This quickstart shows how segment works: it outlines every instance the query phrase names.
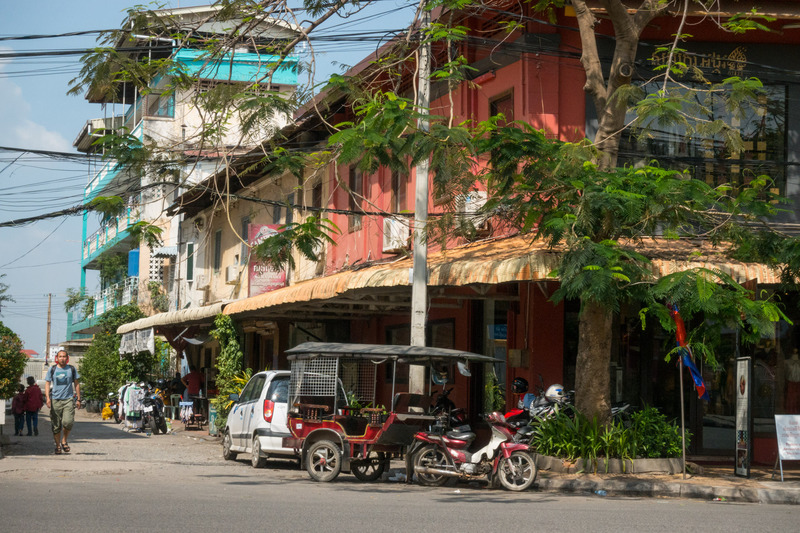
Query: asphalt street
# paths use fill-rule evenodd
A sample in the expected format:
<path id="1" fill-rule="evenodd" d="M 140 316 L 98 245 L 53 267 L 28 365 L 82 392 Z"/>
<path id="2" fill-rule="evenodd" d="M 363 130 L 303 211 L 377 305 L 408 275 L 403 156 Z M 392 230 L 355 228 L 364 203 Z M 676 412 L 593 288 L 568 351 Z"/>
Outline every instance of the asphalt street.
<path id="1" fill-rule="evenodd" d="M 26 531 L 33 527 L 47 531 L 115 532 L 170 529 L 188 532 L 212 532 L 244 530 L 352 532 L 441 531 L 478 532 L 508 530 L 543 531 L 796 531 L 800 518 L 800 507 L 725 503 L 686 500 L 555 494 L 532 491 L 517 493 L 489 489 L 478 483 L 429 488 L 386 480 L 365 485 L 344 474 L 330 484 L 315 483 L 290 460 L 268 461 L 266 469 L 252 469 L 246 455 L 234 462 L 223 461 L 218 440 L 195 430 L 166 435 L 127 434 L 119 426 L 82 413 L 74 432 L 70 456 L 52 456 L 52 440 L 45 430 L 37 437 L 12 437 L 0 462 L 0 531 Z M 46 430 L 49 422 L 44 417 L 42 427 Z"/>

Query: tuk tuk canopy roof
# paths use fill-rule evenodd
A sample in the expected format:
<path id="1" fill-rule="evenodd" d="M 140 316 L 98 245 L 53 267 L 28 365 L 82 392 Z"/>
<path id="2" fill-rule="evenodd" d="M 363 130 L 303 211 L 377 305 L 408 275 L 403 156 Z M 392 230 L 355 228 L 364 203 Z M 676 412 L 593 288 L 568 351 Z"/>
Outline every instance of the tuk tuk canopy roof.
<path id="1" fill-rule="evenodd" d="M 441 363 L 464 361 L 468 361 L 489 363 L 502 361 L 491 357 L 466 351 L 439 348 L 401 345 L 391 345 L 321 342 L 306 342 L 285 351 L 289 360 L 304 360 L 311 359 L 321 356 L 372 359 L 390 358 L 402 363 L 415 364 L 425 364 L 430 362 Z"/>

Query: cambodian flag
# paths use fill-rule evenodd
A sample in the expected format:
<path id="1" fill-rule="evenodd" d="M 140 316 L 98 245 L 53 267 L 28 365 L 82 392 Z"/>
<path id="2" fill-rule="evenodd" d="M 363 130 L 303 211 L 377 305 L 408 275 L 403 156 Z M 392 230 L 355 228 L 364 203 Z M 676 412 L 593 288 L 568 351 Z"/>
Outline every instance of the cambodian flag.
<path id="1" fill-rule="evenodd" d="M 670 314 L 676 324 L 676 337 L 677 345 L 683 349 L 683 354 L 682 359 L 684 366 L 688 368 L 692 376 L 698 394 L 698 398 L 708 401 L 710 401 L 704 382 L 700 373 L 696 366 L 692 360 L 692 353 L 686 343 L 686 335 L 685 326 L 676 306 L 670 308 Z"/>
<path id="2" fill-rule="evenodd" d="M 691 359 L 691 353 L 688 347 L 684 347 L 684 354 L 682 358 L 684 366 L 688 368 L 691 374 L 698 394 L 698 398 L 702 399 L 706 401 L 711 401 L 701 375 L 698 369 Z"/>

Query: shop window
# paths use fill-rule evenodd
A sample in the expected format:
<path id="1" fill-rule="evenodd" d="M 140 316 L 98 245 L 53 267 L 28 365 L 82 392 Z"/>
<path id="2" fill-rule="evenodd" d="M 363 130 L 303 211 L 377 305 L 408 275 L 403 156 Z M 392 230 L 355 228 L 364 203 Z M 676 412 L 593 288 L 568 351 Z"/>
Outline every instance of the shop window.
<path id="1" fill-rule="evenodd" d="M 781 85 L 764 86 L 765 92 L 754 105 L 745 105 L 739 113 L 725 108 L 721 100 L 701 101 L 700 96 L 690 110 L 687 106 L 686 113 L 696 116 L 702 112 L 698 118 L 709 123 L 720 120 L 739 131 L 743 141 L 742 150 L 736 150 L 726 146 L 722 133 L 715 134 L 695 132 L 690 136 L 686 136 L 686 129 L 682 125 L 652 126 L 645 132 L 641 129 L 632 128 L 621 138 L 619 165 L 646 163 L 654 159 L 663 167 L 689 171 L 696 179 L 701 179 L 713 187 L 728 183 L 735 187 L 748 184 L 755 176 L 768 175 L 774 180 L 774 193 L 785 194 L 786 163 L 786 87 Z M 654 93 L 663 87 L 659 84 L 651 83 L 643 86 L 647 93 Z M 631 121 L 636 117 L 630 113 L 625 121 Z"/>

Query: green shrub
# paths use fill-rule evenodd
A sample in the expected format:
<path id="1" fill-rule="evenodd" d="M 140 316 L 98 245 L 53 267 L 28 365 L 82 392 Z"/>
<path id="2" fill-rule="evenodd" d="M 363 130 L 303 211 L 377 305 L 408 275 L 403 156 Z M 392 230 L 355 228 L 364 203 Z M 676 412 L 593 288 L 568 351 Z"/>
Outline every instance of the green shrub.
<path id="1" fill-rule="evenodd" d="M 582 459 L 596 468 L 599 457 L 624 459 L 645 458 L 678 457 L 681 453 L 680 428 L 653 407 L 648 407 L 631 415 L 631 426 L 627 427 L 619 422 L 605 426 L 599 423 L 596 418 L 592 420 L 571 408 L 562 409 L 553 417 L 536 421 L 531 444 L 539 454 L 565 458 L 569 460 Z M 688 445 L 691 435 L 688 431 L 686 435 Z"/>

